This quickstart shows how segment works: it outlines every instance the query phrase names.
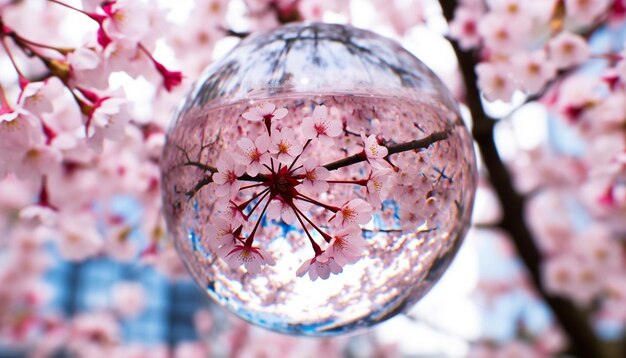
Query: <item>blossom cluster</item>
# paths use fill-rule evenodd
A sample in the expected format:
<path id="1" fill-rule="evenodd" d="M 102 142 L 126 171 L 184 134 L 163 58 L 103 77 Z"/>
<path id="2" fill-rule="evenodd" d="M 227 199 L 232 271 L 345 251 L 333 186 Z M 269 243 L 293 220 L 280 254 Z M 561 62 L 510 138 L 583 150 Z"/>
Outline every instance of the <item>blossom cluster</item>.
<path id="1" fill-rule="evenodd" d="M 473 1 L 465 1 L 457 8 L 455 18 L 450 26 L 450 35 L 465 49 L 475 48 L 486 54 L 476 69 L 478 85 L 487 99 L 510 101 L 515 91 L 540 98 L 548 111 L 560 123 L 573 129 L 573 145 L 547 142 L 530 151 L 520 153 L 512 164 L 519 190 L 533 194 L 529 200 L 528 218 L 539 247 L 545 256 L 542 266 L 546 290 L 552 294 L 566 296 L 581 305 L 599 304 L 598 316 L 626 322 L 626 316 L 615 308 L 626 299 L 622 274 L 626 264 L 623 258 L 621 240 L 625 227 L 622 220 L 626 206 L 624 190 L 626 144 L 623 131 L 626 105 L 626 77 L 623 45 L 621 52 L 595 45 L 590 38 L 599 27 L 607 23 L 617 25 L 625 16 L 617 4 L 607 0 L 581 1 L 550 1 L 548 5 L 541 3 L 508 0 L 488 2 L 487 8 Z M 594 64 L 596 69 L 587 69 Z"/>
<path id="2" fill-rule="evenodd" d="M 206 229 L 204 239 L 208 248 L 215 251 L 232 266 L 244 265 L 249 273 L 258 273 L 262 264 L 274 265 L 274 260 L 263 249 L 252 245 L 257 231 L 262 220 L 281 220 L 290 226 L 297 220 L 306 234 L 314 251 L 314 257 L 304 262 L 296 274 L 301 277 L 308 272 L 311 279 L 327 279 L 332 274 L 339 274 L 345 265 L 354 263 L 363 255 L 366 245 L 360 226 L 370 222 L 373 208 L 370 202 L 379 204 L 389 196 L 389 181 L 384 179 L 391 171 L 391 164 L 385 161 L 388 150 L 374 135 L 360 134 L 363 149 L 358 160 L 368 162 L 369 177 L 359 180 L 335 180 L 329 169 L 319 163 L 315 156 L 307 155 L 307 149 L 319 145 L 327 148 L 335 144 L 333 139 L 344 134 L 343 124 L 340 118 L 329 113 L 328 106 L 317 105 L 310 115 L 303 118 L 301 124 L 296 121 L 294 125 L 285 125 L 282 119 L 290 114 L 287 108 L 278 108 L 272 102 L 264 102 L 249 109 L 240 116 L 252 123 L 263 123 L 266 132 L 254 138 L 243 137 L 236 142 L 240 152 L 223 154 L 216 162 L 216 172 L 212 174 L 212 188 L 219 199 L 218 205 L 224 208 Z M 338 205 L 321 202 L 319 198 L 329 191 L 329 186 L 342 184 L 366 186 L 367 200 L 355 198 Z M 312 207 L 320 208 L 328 213 L 329 218 L 317 224 L 310 218 Z M 321 242 L 314 240 L 313 235 L 319 235 Z M 262 211 L 257 216 L 257 209 Z"/>
<path id="3" fill-rule="evenodd" d="M 625 45 L 613 35 L 622 29 L 626 12 L 623 1 L 599 0 L 532 1 L 496 0 L 483 2 L 467 0 L 459 2 L 449 29 L 449 35 L 461 49 L 476 52 L 480 62 L 475 69 L 478 79 L 477 85 L 486 99 L 492 101 L 516 102 L 519 97 L 525 103 L 539 104 L 547 112 L 549 133 L 540 144 L 529 150 L 519 150 L 509 163 L 518 190 L 528 198 L 526 217 L 541 256 L 541 277 L 544 289 L 548 294 L 568 298 L 580 306 L 591 309 L 594 322 L 623 325 L 626 320 L 623 309 L 626 298 L 623 274 L 626 264 L 623 245 L 625 202 L 624 180 L 625 176 L 624 157 L 626 146 L 624 131 L 626 102 Z M 501 128 L 509 125 L 503 118 Z"/>

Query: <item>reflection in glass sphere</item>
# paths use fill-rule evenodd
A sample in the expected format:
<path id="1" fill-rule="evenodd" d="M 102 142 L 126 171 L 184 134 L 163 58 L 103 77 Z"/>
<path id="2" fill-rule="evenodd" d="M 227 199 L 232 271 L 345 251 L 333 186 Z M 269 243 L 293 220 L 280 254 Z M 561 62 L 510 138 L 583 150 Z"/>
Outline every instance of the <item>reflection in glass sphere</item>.
<path id="1" fill-rule="evenodd" d="M 470 137 L 459 116 L 457 105 L 442 83 L 425 66 L 396 43 L 369 32 L 342 25 L 318 24 L 298 24 L 247 37 L 230 54 L 207 70 L 185 102 L 169 132 L 162 162 L 164 205 L 170 234 L 189 271 L 210 296 L 234 313 L 255 324 L 281 332 L 306 335 L 331 335 L 373 325 L 405 310 L 427 293 L 451 262 L 468 227 L 476 184 L 475 158 Z"/>

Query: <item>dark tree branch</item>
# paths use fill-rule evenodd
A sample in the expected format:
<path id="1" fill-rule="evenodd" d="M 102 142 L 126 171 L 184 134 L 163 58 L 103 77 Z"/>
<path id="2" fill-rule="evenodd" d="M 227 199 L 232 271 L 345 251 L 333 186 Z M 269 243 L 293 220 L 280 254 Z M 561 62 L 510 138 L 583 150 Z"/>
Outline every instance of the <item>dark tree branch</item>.
<path id="1" fill-rule="evenodd" d="M 525 198 L 518 193 L 514 188 L 511 176 L 501 159 L 497 151 L 494 140 L 494 129 L 495 121 L 487 115 L 482 107 L 480 93 L 477 87 L 477 77 L 475 73 L 475 67 L 478 61 L 475 53 L 461 50 L 456 42 L 452 41 L 452 45 L 457 56 L 460 68 L 465 84 L 465 99 L 471 113 L 474 125 L 472 131 L 475 140 L 479 148 L 492 183 L 503 209 L 503 217 L 500 227 L 510 235 L 537 291 L 549 306 L 569 340 L 569 352 L 577 357 L 592 357 L 596 358 L 607 357 L 599 340 L 590 325 L 587 318 L 570 300 L 554 296 L 545 291 L 540 273 L 541 255 L 529 230 L 525 223 L 524 216 Z M 440 3 L 445 17 L 448 21 L 452 20 L 457 1 L 451 0 L 441 0 Z"/>
<path id="2" fill-rule="evenodd" d="M 441 132 L 435 132 L 428 136 L 417 140 L 386 146 L 388 150 L 388 157 L 397 153 L 413 150 L 424 149 L 437 142 L 448 138 L 449 133 L 446 130 Z M 366 161 L 366 157 L 364 151 L 322 166 L 329 170 L 336 170 L 340 168 L 361 162 Z M 192 166 L 212 174 L 217 172 L 217 168 L 195 161 L 190 160 L 188 154 L 182 148 L 178 148 L 183 151 L 186 161 L 181 166 Z M 200 189 L 212 182 L 212 177 L 209 175 L 199 181 L 194 187 L 186 193 L 191 199 Z M 270 179 L 265 175 L 259 174 L 253 177 L 247 174 L 237 177 L 240 181 L 265 182 Z"/>
<path id="3" fill-rule="evenodd" d="M 448 132 L 435 132 L 424 138 L 420 139 L 398 144 L 386 146 L 388 150 L 388 156 L 398 153 L 407 151 L 427 148 L 431 145 L 439 141 L 447 139 L 448 135 Z M 323 167 L 330 171 L 361 162 L 366 160 L 365 153 L 361 152 L 324 165 Z"/>

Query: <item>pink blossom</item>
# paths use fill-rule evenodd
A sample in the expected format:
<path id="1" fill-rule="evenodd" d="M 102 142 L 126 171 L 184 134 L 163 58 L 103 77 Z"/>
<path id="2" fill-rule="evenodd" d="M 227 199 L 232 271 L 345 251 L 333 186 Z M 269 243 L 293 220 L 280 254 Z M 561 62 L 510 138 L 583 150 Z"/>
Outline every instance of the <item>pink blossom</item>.
<path id="1" fill-rule="evenodd" d="M 101 54 L 85 47 L 79 47 L 75 50 L 67 55 L 67 62 L 70 67 L 71 75 L 78 85 L 85 86 L 92 88 L 104 89 L 108 88 L 109 82 L 108 84 L 109 73 L 106 69 L 105 63 Z"/>
<path id="2" fill-rule="evenodd" d="M 492 12 L 482 18 L 478 25 L 478 32 L 483 38 L 485 45 L 492 51 L 500 53 L 505 53 L 516 50 L 521 47 L 526 39 L 526 35 L 530 27 L 530 23 L 527 18 L 520 17 L 517 21 L 505 16 Z"/>
<path id="3" fill-rule="evenodd" d="M 363 225 L 368 223 L 371 219 L 372 215 L 372 208 L 370 204 L 361 199 L 353 199 L 342 206 L 332 219 L 332 221 L 340 226 L 346 226 L 354 224 L 359 224 Z"/>
<path id="4" fill-rule="evenodd" d="M 373 165 L 373 169 L 367 181 L 366 190 L 368 202 L 375 207 L 380 207 L 382 201 L 388 198 L 393 187 L 395 172 L 389 168 L 385 168 Z"/>
<path id="5" fill-rule="evenodd" d="M 513 70 L 515 75 L 515 79 L 521 83 L 521 87 L 528 93 L 537 93 L 545 86 L 547 82 L 555 77 L 556 73 L 556 67 L 547 57 L 545 51 L 538 51 L 528 54 L 525 53 L 513 58 Z"/>
<path id="6" fill-rule="evenodd" d="M 138 41 L 150 31 L 151 31 L 149 19 L 146 15 L 150 10 L 147 4 L 144 2 L 132 0 L 117 0 L 113 2 L 107 2 L 102 8 L 108 17 L 102 21 L 102 26 L 108 36 L 113 39 L 126 38 Z"/>
<path id="7" fill-rule="evenodd" d="M 262 134 L 253 142 L 248 138 L 243 138 L 236 142 L 240 149 L 245 153 L 241 163 L 247 166 L 246 172 L 251 176 L 256 176 L 263 168 L 263 164 L 270 166 L 270 155 L 268 151 L 271 142 L 270 137 L 266 134 Z"/>
<path id="8" fill-rule="evenodd" d="M 551 39 L 548 45 L 549 57 L 558 68 L 565 68 L 581 64 L 589 58 L 590 52 L 586 40 L 579 35 L 568 32 L 563 32 Z"/>
<path id="9" fill-rule="evenodd" d="M 24 152 L 31 145 L 38 144 L 43 141 L 42 131 L 37 119 L 27 112 L 20 108 L 8 110 L 0 109 L 0 152 L 4 150 L 16 152 Z"/>
<path id="10" fill-rule="evenodd" d="M 329 5 L 325 3 L 325 0 L 303 0 L 298 2 L 298 9 L 300 13 L 307 21 L 322 21 L 324 13 L 326 12 L 326 6 Z"/>
<path id="11" fill-rule="evenodd" d="M 130 120 L 130 115 L 126 107 L 127 100 L 118 93 L 111 96 L 100 97 L 95 100 L 92 111 L 88 120 L 87 129 L 87 134 L 90 138 L 99 130 L 103 137 L 108 139 L 115 140 L 121 139 L 124 134 L 126 125 Z"/>
<path id="12" fill-rule="evenodd" d="M 348 264 L 352 264 L 359 260 L 362 256 L 367 244 L 361 235 L 361 228 L 357 225 L 349 225 L 338 230 L 332 234 L 332 238 L 328 246 L 322 255 L 324 255 L 326 259 L 333 258 L 338 265 L 342 267 Z"/>
<path id="13" fill-rule="evenodd" d="M 242 224 L 246 219 L 241 209 L 239 208 L 237 203 L 232 200 L 226 200 L 222 199 L 217 202 L 216 207 L 219 214 L 224 220 L 230 221 L 234 224 Z"/>
<path id="14" fill-rule="evenodd" d="M 364 133 L 361 133 L 361 137 L 363 141 L 364 151 L 368 161 L 371 163 L 377 163 L 384 167 L 385 164 L 384 159 L 388 153 L 388 149 L 384 146 L 380 145 L 375 135 L 370 135 L 366 137 Z"/>
<path id="15" fill-rule="evenodd" d="M 302 189 L 309 193 L 319 193 L 326 192 L 330 186 L 325 180 L 330 176 L 330 172 L 326 168 L 318 166 L 316 158 L 310 157 L 303 163 L 303 167 L 296 171 L 294 174 L 303 176 L 302 183 Z"/>
<path id="16" fill-rule="evenodd" d="M 606 12 L 611 4 L 611 0 L 565 0 L 565 8 L 567 16 L 572 17 L 582 25 L 587 25 L 592 24 L 594 20 L 598 19 L 602 14 Z"/>
<path id="17" fill-rule="evenodd" d="M 238 179 L 245 171 L 245 166 L 236 163 L 230 155 L 225 154 L 221 159 L 217 161 L 216 166 L 218 171 L 212 175 L 213 183 L 217 184 L 215 191 L 216 195 L 220 197 L 229 197 L 231 198 L 235 196 L 239 190 L 241 183 Z"/>
<path id="18" fill-rule="evenodd" d="M 303 147 L 296 138 L 294 130 L 290 128 L 284 128 L 280 131 L 273 131 L 271 139 L 272 139 L 269 151 L 275 155 L 279 162 L 288 165 L 303 151 Z"/>
<path id="19" fill-rule="evenodd" d="M 231 221 L 227 221 L 220 217 L 213 217 L 210 225 L 206 225 L 202 238 L 202 242 L 207 249 L 216 250 L 224 246 L 224 250 L 218 252 L 226 254 L 235 246 L 237 236 L 236 236 L 235 232 L 240 225 Z"/>
<path id="20" fill-rule="evenodd" d="M 600 292 L 602 285 L 599 279 L 601 274 L 597 269 L 588 263 L 570 254 L 566 253 L 553 258 L 549 258 L 543 263 L 542 272 L 545 288 L 552 294 L 570 297 L 579 304 L 586 305 Z"/>
<path id="21" fill-rule="evenodd" d="M 266 213 L 267 218 L 277 220 L 281 219 L 285 223 L 290 225 L 294 222 L 296 218 L 292 208 L 284 199 L 278 196 L 269 203 Z"/>
<path id="22" fill-rule="evenodd" d="M 266 214 L 268 218 L 277 220 L 281 219 L 287 224 L 293 224 L 296 218 L 292 206 L 293 205 L 301 211 L 305 211 L 309 209 L 310 205 L 302 201 L 295 201 L 291 204 L 287 203 L 282 197 L 278 196 L 269 203 Z"/>
<path id="23" fill-rule="evenodd" d="M 238 244 L 226 255 L 225 260 L 231 268 L 236 268 L 243 265 L 249 273 L 254 274 L 260 273 L 261 269 L 261 265 L 265 264 L 271 266 L 275 265 L 275 262 L 268 253 L 260 248 L 244 245 L 246 244 Z"/>
<path id="24" fill-rule="evenodd" d="M 106 64 L 106 69 L 110 72 L 123 71 L 133 78 L 139 77 L 139 75 L 150 76 L 147 72 L 151 60 L 149 56 L 139 48 L 136 41 L 125 39 L 119 39 L 109 44 L 104 50 L 103 54 Z"/>
<path id="25" fill-rule="evenodd" d="M 54 91 L 54 89 L 60 89 L 61 84 L 59 78 L 53 77 L 43 82 L 29 82 L 20 94 L 18 102 L 24 109 L 37 116 L 41 116 L 41 114 L 52 112 L 53 108 L 51 99 Z M 51 87 L 55 87 L 52 90 Z"/>
<path id="26" fill-rule="evenodd" d="M 475 47 L 479 45 L 481 39 L 478 30 L 478 22 L 482 14 L 480 10 L 464 6 L 460 6 L 456 8 L 453 21 L 449 25 L 449 29 L 450 37 L 454 39 L 458 42 L 460 48 L 467 50 Z"/>
<path id="27" fill-rule="evenodd" d="M 316 106 L 311 116 L 305 117 L 302 122 L 302 133 L 306 139 L 318 138 L 324 144 L 329 145 L 333 143 L 330 137 L 336 137 L 342 134 L 343 130 L 343 125 L 340 119 L 336 118 L 329 118 L 328 113 L 328 108 L 323 105 L 319 106 Z"/>
<path id="28" fill-rule="evenodd" d="M 515 90 L 515 87 L 507 67 L 501 64 L 496 64 L 484 62 L 476 66 L 475 70 L 478 76 L 478 85 L 486 99 L 490 101 L 501 100 L 506 101 L 510 101 Z"/>
<path id="29" fill-rule="evenodd" d="M 97 254 L 103 248 L 103 238 L 96 228 L 96 224 L 93 218 L 86 214 L 77 214 L 71 215 L 68 213 L 64 213 L 64 217 L 59 219 L 60 226 L 57 238 L 57 246 L 61 254 L 65 259 L 73 261 L 81 261 Z"/>
<path id="30" fill-rule="evenodd" d="M 270 102 L 266 102 L 252 107 L 242 114 L 242 117 L 250 121 L 254 122 L 263 121 L 261 120 L 270 121 L 273 119 L 282 119 L 288 114 L 288 110 L 285 108 L 277 108 L 274 104 Z"/>
<path id="31" fill-rule="evenodd" d="M 324 279 L 328 279 L 331 273 L 336 275 L 344 271 L 341 266 L 337 264 L 337 263 L 333 257 L 322 257 L 322 254 L 304 262 L 297 271 L 296 276 L 301 277 L 308 272 L 310 280 L 314 281 L 318 278 Z"/>
<path id="32" fill-rule="evenodd" d="M 15 165 L 15 172 L 18 177 L 22 179 L 36 181 L 40 179 L 42 175 L 51 174 L 60 170 L 60 166 L 62 158 L 61 153 L 56 149 L 52 147 L 43 145 L 38 145 L 30 148 L 26 151 L 19 162 Z"/>

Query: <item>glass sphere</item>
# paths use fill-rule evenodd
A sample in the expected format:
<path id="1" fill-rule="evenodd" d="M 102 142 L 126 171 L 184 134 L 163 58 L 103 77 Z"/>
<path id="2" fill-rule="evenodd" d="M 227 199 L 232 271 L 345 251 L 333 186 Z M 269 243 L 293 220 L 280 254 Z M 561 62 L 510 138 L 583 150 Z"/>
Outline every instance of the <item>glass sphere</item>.
<path id="1" fill-rule="evenodd" d="M 295 24 L 247 37 L 220 61 L 209 67 L 183 103 L 168 134 L 162 162 L 164 208 L 169 232 L 184 263 L 200 286 L 217 302 L 248 322 L 284 333 L 317 336 L 338 334 L 373 325 L 404 311 L 425 295 L 441 276 L 459 248 L 468 227 L 476 185 L 476 167 L 471 138 L 460 117 L 457 103 L 438 78 L 422 63 L 396 43 L 373 33 L 343 25 L 323 24 Z"/>

